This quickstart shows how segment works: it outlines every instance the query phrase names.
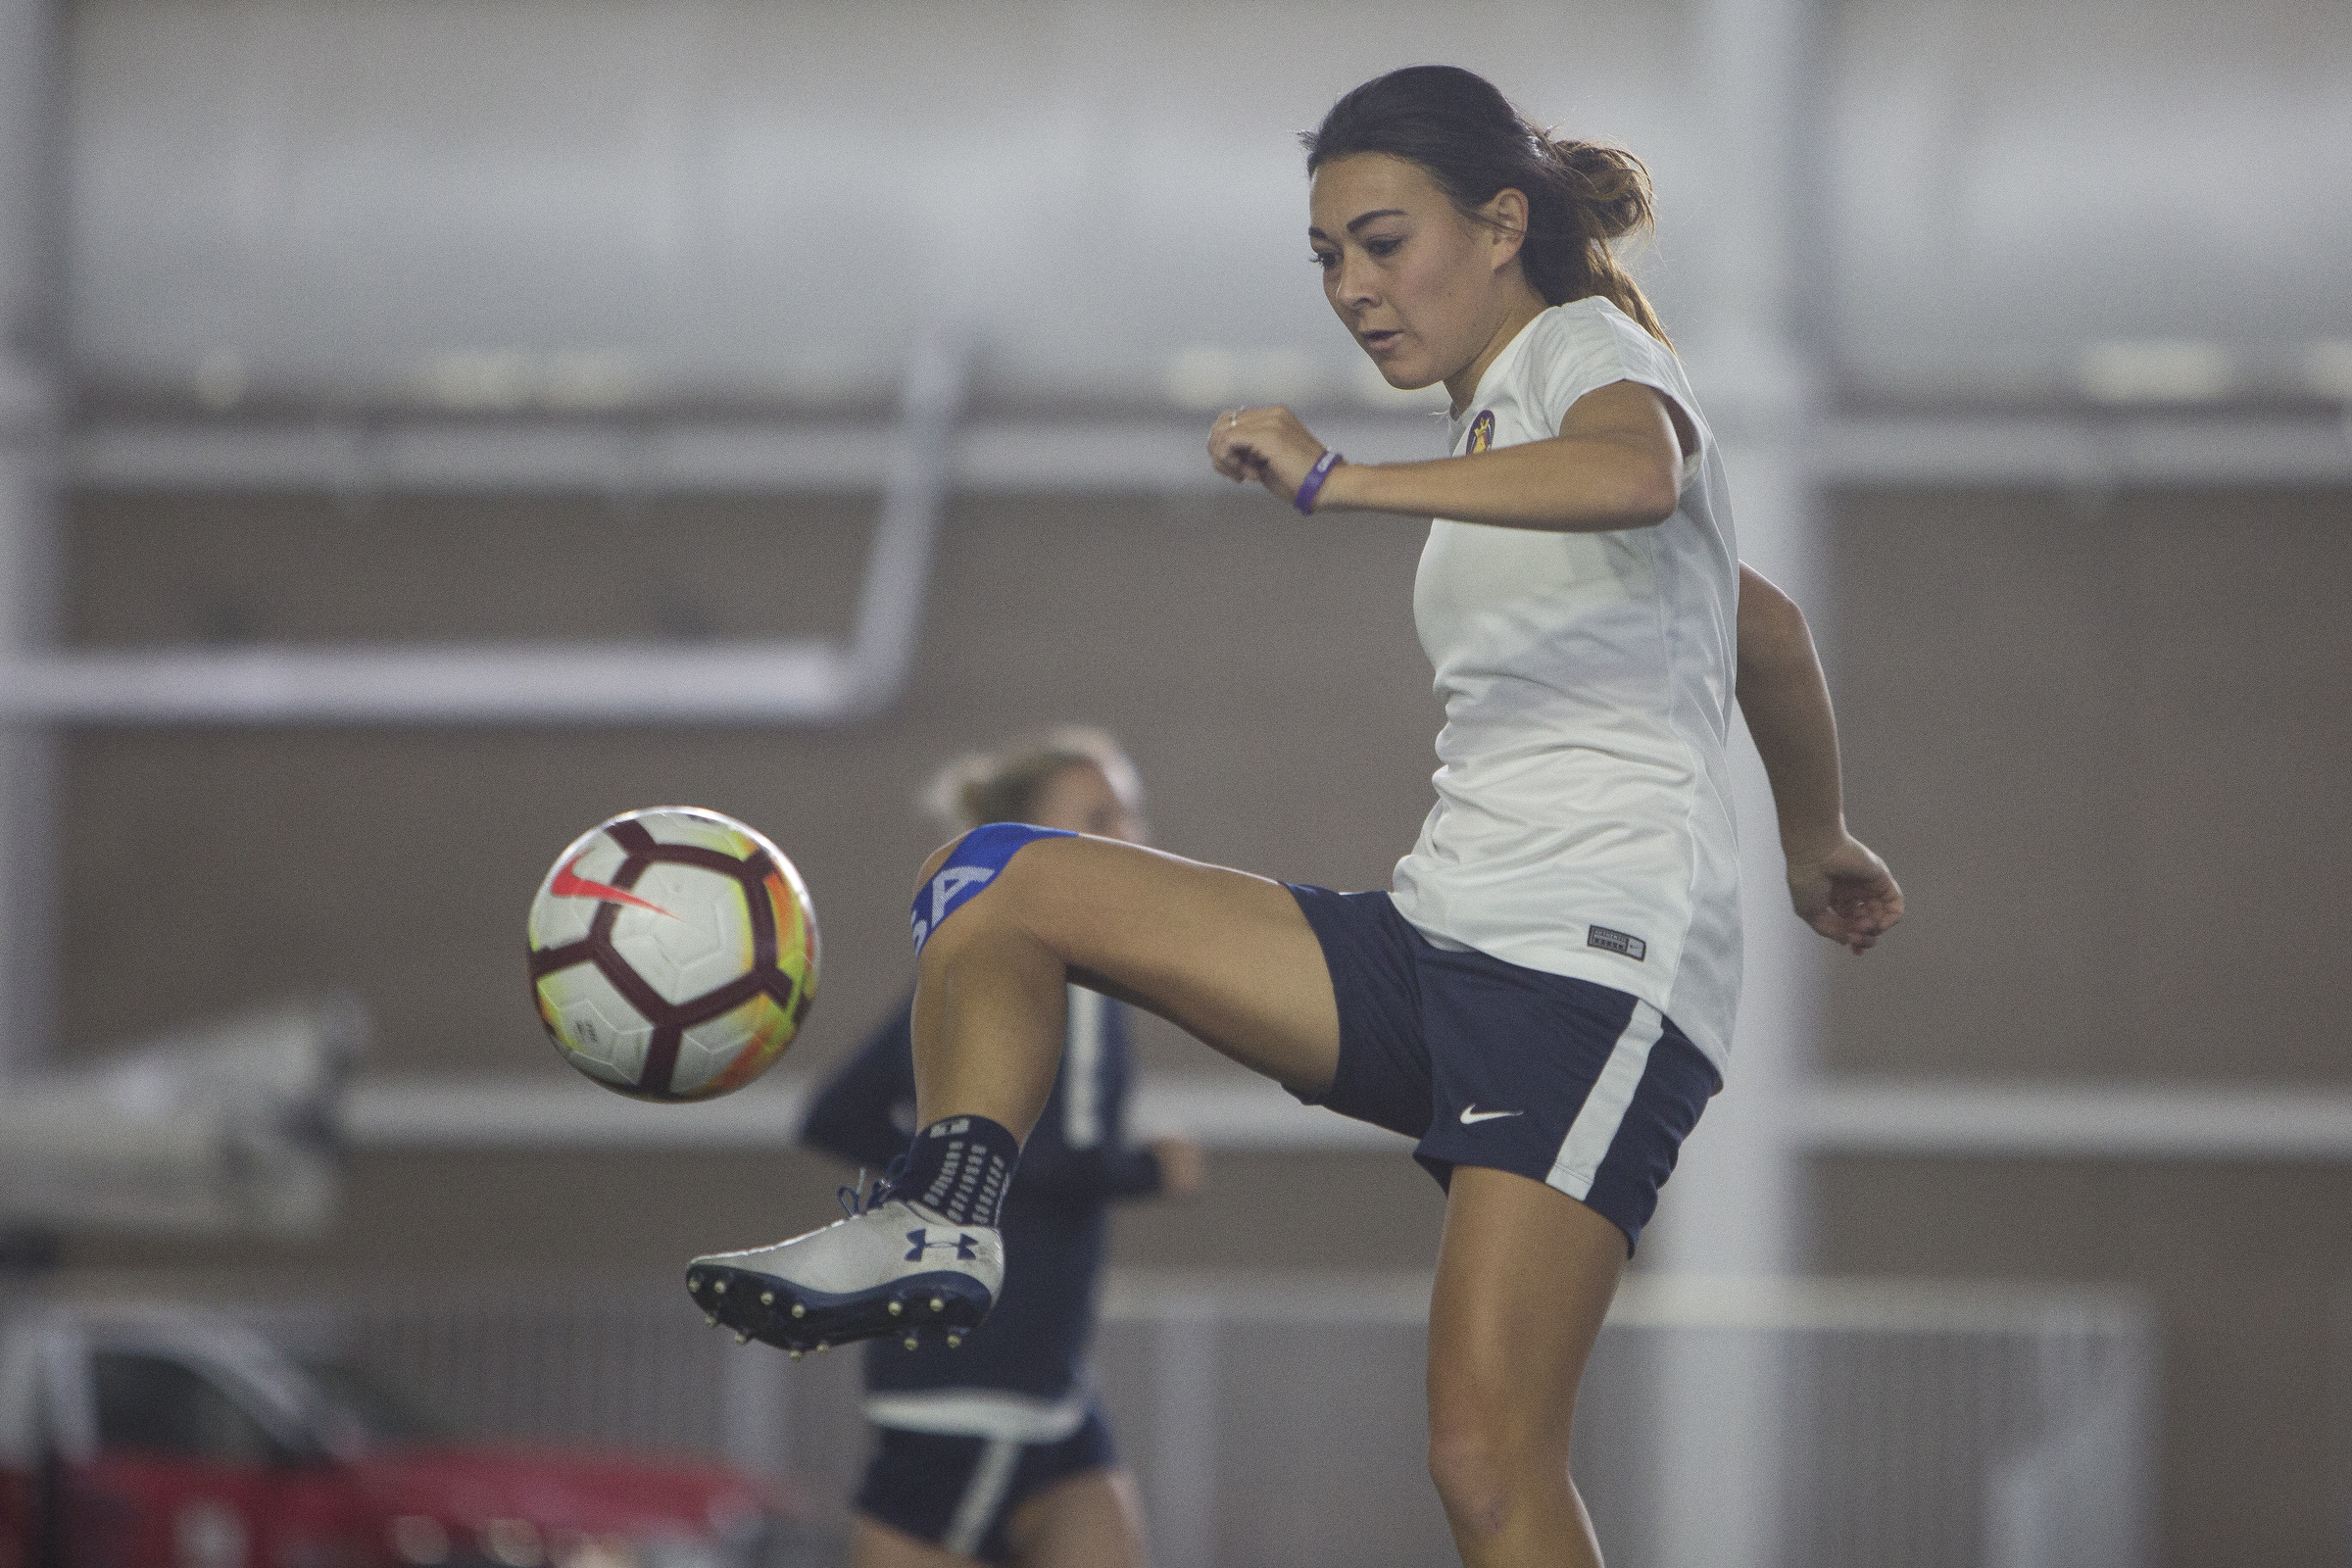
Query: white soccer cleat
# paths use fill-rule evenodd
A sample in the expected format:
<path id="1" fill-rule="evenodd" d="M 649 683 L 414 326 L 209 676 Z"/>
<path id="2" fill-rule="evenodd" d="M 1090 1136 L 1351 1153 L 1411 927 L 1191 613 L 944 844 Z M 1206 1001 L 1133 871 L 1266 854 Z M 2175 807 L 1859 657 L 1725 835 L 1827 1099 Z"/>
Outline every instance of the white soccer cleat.
<path id="1" fill-rule="evenodd" d="M 728 1328 L 796 1352 L 890 1334 L 943 1333 L 953 1346 L 987 1316 L 1001 1289 L 1004 1266 L 1001 1234 L 993 1227 L 955 1225 L 925 1205 L 878 1193 L 879 1200 L 821 1229 L 765 1248 L 698 1257 L 689 1267 L 687 1286 L 695 1300 Z"/>

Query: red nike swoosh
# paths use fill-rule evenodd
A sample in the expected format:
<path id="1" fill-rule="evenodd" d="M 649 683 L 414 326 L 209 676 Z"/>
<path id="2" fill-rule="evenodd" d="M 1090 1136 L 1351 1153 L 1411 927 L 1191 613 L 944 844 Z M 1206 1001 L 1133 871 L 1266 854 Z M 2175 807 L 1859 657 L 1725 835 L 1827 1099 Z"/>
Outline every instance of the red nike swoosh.
<path id="1" fill-rule="evenodd" d="M 575 874 L 574 869 L 590 851 L 575 858 L 570 864 L 560 867 L 551 880 L 549 891 L 557 897 L 583 897 L 640 907 L 674 919 L 679 917 L 662 907 L 611 885 L 582 878 Z"/>

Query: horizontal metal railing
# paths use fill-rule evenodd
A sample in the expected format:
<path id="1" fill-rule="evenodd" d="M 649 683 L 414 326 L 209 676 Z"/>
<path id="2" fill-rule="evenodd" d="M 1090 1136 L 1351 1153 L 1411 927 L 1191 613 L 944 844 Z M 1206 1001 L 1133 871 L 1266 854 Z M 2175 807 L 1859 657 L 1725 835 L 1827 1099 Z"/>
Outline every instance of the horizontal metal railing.
<path id="1" fill-rule="evenodd" d="M 1591 1364 L 1578 1415 L 1578 1479 L 1617 1568 L 1663 1567 L 1663 1508 L 1708 1479 L 1673 1473 L 1676 1448 L 1660 1426 L 1662 1379 L 1722 1366 L 1770 1400 L 1782 1561 L 1819 1568 L 2132 1568 L 2143 1561 L 2153 1384 L 2150 1322 L 2134 1298 L 2114 1293 L 1830 1280 L 1728 1280 L 1635 1274 L 1625 1284 Z M 1409 1564 L 1452 1560 L 1445 1524 L 1424 1473 L 1422 1373 L 1429 1276 L 1410 1272 L 1114 1272 L 1105 1288 L 1096 1374 L 1125 1456 L 1141 1475 L 1162 1568 Z M 758 1470 L 792 1473 L 838 1507 L 864 1458 L 854 1353 L 791 1363 L 770 1349 L 710 1333 L 671 1282 L 363 1284 L 243 1308 L 282 1337 L 340 1348 L 479 1430 L 531 1440 L 709 1452 Z"/>

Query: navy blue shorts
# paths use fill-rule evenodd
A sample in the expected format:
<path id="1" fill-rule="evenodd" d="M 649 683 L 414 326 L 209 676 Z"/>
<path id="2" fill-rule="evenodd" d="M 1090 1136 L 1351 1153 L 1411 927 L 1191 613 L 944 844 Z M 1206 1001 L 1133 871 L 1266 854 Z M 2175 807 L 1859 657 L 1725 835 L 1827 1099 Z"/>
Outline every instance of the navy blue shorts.
<path id="1" fill-rule="evenodd" d="M 1111 1434 L 1098 1404 L 1074 1433 L 1060 1441 L 1031 1444 L 1012 1438 L 956 1436 L 884 1428 L 854 1503 L 858 1512 L 905 1535 L 939 1545 L 947 1551 L 1000 1565 L 1012 1561 L 1005 1526 L 1021 1503 L 1070 1476 L 1116 1467 Z"/>
<path id="2" fill-rule="evenodd" d="M 1344 894 L 1298 884 L 1291 888 L 1321 944 L 1338 1003 L 1342 1042 L 1336 1080 L 1311 1102 L 1418 1140 L 1415 1156 L 1445 1186 L 1457 1163 L 1495 1168 L 1541 1180 L 1589 1205 L 1624 1231 L 1630 1250 L 1652 1213 L 1683 1141 L 1721 1083 L 1710 1061 L 1668 1018 L 1631 995 L 1586 980 L 1521 967 L 1477 952 L 1440 949 L 1402 917 L 1385 892 Z"/>

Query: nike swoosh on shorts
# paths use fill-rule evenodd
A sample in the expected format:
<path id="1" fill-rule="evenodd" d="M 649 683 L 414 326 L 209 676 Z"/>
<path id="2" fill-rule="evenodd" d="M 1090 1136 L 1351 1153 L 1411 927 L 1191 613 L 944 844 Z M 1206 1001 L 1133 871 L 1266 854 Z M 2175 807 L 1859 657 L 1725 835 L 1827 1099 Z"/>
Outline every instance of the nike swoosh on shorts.
<path id="1" fill-rule="evenodd" d="M 1496 1118 L 1516 1116 L 1524 1114 L 1523 1110 L 1501 1110 L 1478 1111 L 1473 1103 L 1462 1110 L 1459 1118 L 1462 1124 L 1469 1125 Z"/>

